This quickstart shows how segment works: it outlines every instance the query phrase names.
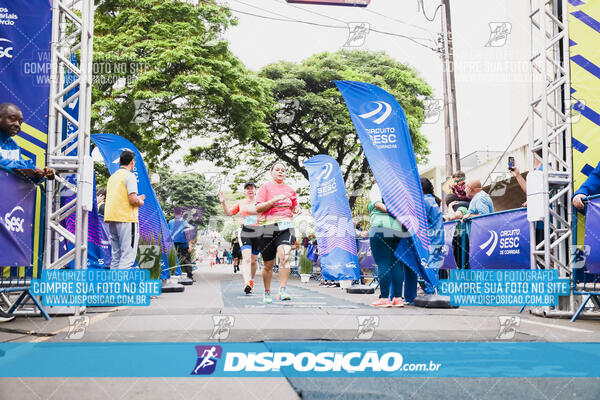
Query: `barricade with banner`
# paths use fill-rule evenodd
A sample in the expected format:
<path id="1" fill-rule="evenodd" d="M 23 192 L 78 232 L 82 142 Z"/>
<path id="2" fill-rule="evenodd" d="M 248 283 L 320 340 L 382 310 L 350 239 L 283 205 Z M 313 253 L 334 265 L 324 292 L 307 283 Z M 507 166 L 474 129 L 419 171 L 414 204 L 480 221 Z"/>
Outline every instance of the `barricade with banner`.
<path id="1" fill-rule="evenodd" d="M 5 188 L 0 205 L 0 267 L 32 267 L 33 263 L 34 224 L 35 214 L 36 186 L 32 183 L 0 169 L 0 187 Z M 31 277 L 31 273 L 25 274 Z"/>
<path id="2" fill-rule="evenodd" d="M 444 245 L 443 252 L 444 259 L 442 264 L 441 269 L 459 269 L 455 257 L 453 247 L 453 243 L 457 230 L 457 221 L 450 221 L 443 224 L 445 241 Z"/>
<path id="3" fill-rule="evenodd" d="M 596 274 L 600 274 L 600 197 L 595 197 L 590 200 L 587 205 L 585 232 L 585 239 L 586 257 L 585 266 L 588 273 Z"/>
<path id="4" fill-rule="evenodd" d="M 316 155 L 303 163 L 309 174 L 311 208 L 315 223 L 315 231 L 321 259 L 321 272 L 324 279 L 329 280 L 356 280 L 360 279 L 354 225 L 343 179 L 338 163 L 331 157 L 327 155 Z"/>
<path id="5" fill-rule="evenodd" d="M 469 268 L 474 269 L 530 269 L 530 224 L 527 219 L 526 209 L 519 209 L 501 212 L 475 217 L 470 220 L 469 249 Z"/>
<path id="6" fill-rule="evenodd" d="M 358 241 L 358 248 L 359 266 L 361 270 L 370 269 L 376 269 L 377 265 L 372 255 L 370 244 L 370 239 L 362 239 Z"/>
<path id="7" fill-rule="evenodd" d="M 148 242 L 157 241 L 160 237 L 160 247 L 162 251 L 161 279 L 169 279 L 170 273 L 167 255 L 174 245 L 168 225 L 153 188 L 152 188 L 148 174 L 142 157 L 138 150 L 131 142 L 124 138 L 116 135 L 108 134 L 94 134 L 92 139 L 102 155 L 108 169 L 111 174 L 117 171 L 120 167 L 119 159 L 121 152 L 125 149 L 132 150 L 135 154 L 135 166 L 133 172 L 137 176 L 139 194 L 145 194 L 146 198 L 143 206 L 139 208 L 139 228 L 140 238 Z M 178 266 L 176 275 L 180 275 L 181 271 Z"/>

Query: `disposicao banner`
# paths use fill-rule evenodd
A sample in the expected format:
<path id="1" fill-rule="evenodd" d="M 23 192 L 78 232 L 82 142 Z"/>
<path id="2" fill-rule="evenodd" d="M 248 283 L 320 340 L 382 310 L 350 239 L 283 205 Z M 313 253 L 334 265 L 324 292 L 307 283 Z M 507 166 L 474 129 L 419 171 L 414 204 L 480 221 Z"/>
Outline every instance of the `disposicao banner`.
<path id="1" fill-rule="evenodd" d="M 589 273 L 598 274 L 600 273 L 600 198 L 594 198 L 587 205 L 585 232 L 585 247 L 589 246 L 589 253 L 586 257 L 586 268 Z"/>
<path id="2" fill-rule="evenodd" d="M 122 151 L 126 149 L 132 150 L 135 154 L 135 166 L 132 172 L 137 176 L 139 194 L 143 194 L 146 196 L 143 206 L 139 208 L 139 226 L 140 238 L 157 241 L 160 235 L 161 241 L 160 246 L 163 254 L 162 259 L 162 270 L 161 279 L 168 279 L 170 275 L 168 266 L 167 255 L 169 251 L 174 245 L 168 225 L 153 188 L 150 183 L 148 173 L 141 155 L 136 147 L 129 141 L 123 137 L 111 134 L 95 134 L 90 137 L 99 150 L 111 175 L 120 168 L 119 158 Z M 178 266 L 178 274 L 181 273 Z"/>
<path id="3" fill-rule="evenodd" d="M 322 274 L 325 280 L 356 280 L 360 278 L 354 225 L 343 179 L 339 166 L 335 159 L 327 155 L 316 155 L 303 163 L 309 174 L 311 208 L 315 223 L 315 232 L 319 250 Z"/>
<path id="4" fill-rule="evenodd" d="M 403 240 L 394 254 L 425 280 L 426 284 L 432 284 L 423 266 L 428 261 L 430 242 L 424 198 L 420 182 L 415 155 L 405 114 L 402 108 L 393 96 L 377 86 L 362 82 L 348 81 L 335 81 L 344 99 L 368 162 L 381 192 L 384 203 L 389 213 L 397 220 L 406 227 L 411 234 L 411 242 Z"/>
<path id="5" fill-rule="evenodd" d="M 470 222 L 471 224 L 469 240 L 469 265 L 471 269 L 530 269 L 530 223 L 528 222 L 525 209 L 516 210 L 492 214 L 473 218 Z"/>

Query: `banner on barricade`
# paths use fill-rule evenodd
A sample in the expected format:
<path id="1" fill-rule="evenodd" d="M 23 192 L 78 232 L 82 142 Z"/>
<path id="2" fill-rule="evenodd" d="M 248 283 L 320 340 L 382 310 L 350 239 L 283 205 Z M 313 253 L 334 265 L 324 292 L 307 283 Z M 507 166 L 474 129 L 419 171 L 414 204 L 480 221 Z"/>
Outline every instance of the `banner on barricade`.
<path id="1" fill-rule="evenodd" d="M 455 220 L 450 222 L 445 222 L 443 226 L 444 230 L 444 234 L 445 240 L 444 244 L 443 251 L 444 260 L 442 264 L 441 269 L 458 269 L 453 249 L 453 240 L 456 233 L 457 223 Z"/>
<path id="2" fill-rule="evenodd" d="M 360 269 L 371 269 L 378 268 L 373 257 L 370 245 L 370 239 L 361 239 L 358 243 L 358 249 L 359 265 Z"/>
<path id="3" fill-rule="evenodd" d="M 8 102 L 16 105 L 21 109 L 23 116 L 22 130 L 14 138 L 24 158 L 32 160 L 37 167 L 45 168 L 47 141 L 49 85 L 51 58 L 52 0 L 29 0 L 27 1 L 3 1 L 0 14 L 0 62 L 1 90 L 0 103 Z M 33 274 L 37 276 L 37 270 L 41 263 L 40 243 L 43 229 L 42 191 L 38 189 L 38 193 L 35 199 L 33 226 L 33 245 L 29 247 L 33 255 Z"/>
<path id="4" fill-rule="evenodd" d="M 35 185 L 5 171 L 0 171 L 0 187 L 6 188 L 0 202 L 0 266 L 32 266 L 33 246 L 33 229 L 36 191 Z"/>
<path id="5" fill-rule="evenodd" d="M 152 188 L 148 174 L 142 157 L 138 150 L 131 142 L 124 138 L 116 135 L 108 134 L 93 134 L 92 140 L 99 150 L 111 175 L 121 167 L 119 161 L 121 152 L 126 149 L 133 151 L 135 155 L 135 166 L 132 172 L 137 177 L 139 194 L 147 195 L 143 206 L 139 208 L 139 229 L 140 237 L 148 241 L 157 241 L 159 237 L 161 241 L 160 245 L 162 252 L 162 270 L 161 279 L 167 279 L 171 276 L 168 266 L 167 254 L 174 245 L 168 225 L 153 188 Z M 177 267 L 177 274 L 181 274 L 179 267 Z"/>
<path id="6" fill-rule="evenodd" d="M 525 269 L 530 268 L 530 225 L 527 219 L 525 208 L 512 211 L 498 213 L 475 218 L 470 221 L 471 225 L 469 240 L 469 265 L 471 269 Z"/>
<path id="7" fill-rule="evenodd" d="M 339 166 L 335 159 L 327 155 L 317 155 L 303 162 L 309 176 L 311 208 L 315 223 L 315 231 L 321 259 L 321 270 L 325 280 L 358 280 L 360 276 L 357 253 L 355 229 L 343 179 Z"/>
<path id="8" fill-rule="evenodd" d="M 585 267 L 589 273 L 600 274 L 600 198 L 596 198 L 589 201 L 587 207 L 585 233 L 585 246 L 589 248 L 589 253 L 586 257 Z"/>
<path id="9" fill-rule="evenodd" d="M 335 81 L 344 99 L 371 170 L 379 187 L 388 212 L 411 232 L 411 243 L 403 239 L 394 254 L 425 280 L 426 284 L 433 285 L 423 266 L 427 263 L 429 256 L 430 239 L 424 198 L 408 125 L 404 111 L 393 96 L 377 86 L 362 82 L 348 81 Z"/>

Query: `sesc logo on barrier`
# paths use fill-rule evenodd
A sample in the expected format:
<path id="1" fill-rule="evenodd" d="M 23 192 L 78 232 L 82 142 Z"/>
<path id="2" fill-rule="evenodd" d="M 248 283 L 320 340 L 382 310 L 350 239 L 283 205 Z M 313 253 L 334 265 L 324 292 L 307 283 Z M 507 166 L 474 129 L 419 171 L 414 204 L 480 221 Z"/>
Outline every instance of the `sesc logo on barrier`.
<path id="1" fill-rule="evenodd" d="M 400 370 L 403 364 L 403 358 L 401 354 L 396 352 L 386 352 L 380 356 L 378 352 L 374 350 L 365 352 L 351 352 L 347 353 L 339 352 L 323 352 L 319 353 L 303 352 L 296 354 L 289 352 L 270 352 L 252 353 L 228 352 L 225 359 L 224 372 L 259 372 L 280 371 L 284 366 L 299 372 L 345 372 L 349 373 L 364 372 L 392 372 Z"/>
<path id="2" fill-rule="evenodd" d="M 520 246 L 520 234 L 521 232 L 519 228 L 509 229 L 500 231 L 500 234 L 495 231 L 489 230 L 490 236 L 488 240 L 479 246 L 480 249 L 485 251 L 485 253 L 488 257 L 493 254 L 497 247 L 499 247 L 499 255 L 519 254 L 521 253 Z"/>
<path id="3" fill-rule="evenodd" d="M 208 375 L 213 374 L 216 368 L 217 364 L 217 359 L 221 359 L 222 355 L 222 346 L 205 346 L 195 346 L 198 358 L 196 365 L 191 375 Z"/>
<path id="4" fill-rule="evenodd" d="M 24 216 L 24 210 L 21 206 L 16 206 L 9 212 L 4 215 L 4 219 L 3 223 L 7 229 L 9 231 L 17 233 L 23 233 L 24 229 L 23 226 L 25 221 Z M 19 213 L 22 214 L 22 217 L 19 216 Z"/>
<path id="5" fill-rule="evenodd" d="M 13 58 L 12 51 L 13 51 L 13 47 L 9 45 L 12 43 L 10 40 L 4 38 L 0 38 L 0 59 L 3 58 Z"/>
<path id="6" fill-rule="evenodd" d="M 397 148 L 397 140 L 396 129 L 393 127 L 388 127 L 366 128 L 365 126 L 365 130 L 372 142 L 378 149 L 385 148 Z M 386 121 L 390 116 L 392 112 L 392 108 L 390 104 L 382 101 L 373 101 L 368 104 L 374 103 L 378 106 L 374 110 L 358 115 L 361 118 L 372 122 L 377 125 L 380 125 Z"/>

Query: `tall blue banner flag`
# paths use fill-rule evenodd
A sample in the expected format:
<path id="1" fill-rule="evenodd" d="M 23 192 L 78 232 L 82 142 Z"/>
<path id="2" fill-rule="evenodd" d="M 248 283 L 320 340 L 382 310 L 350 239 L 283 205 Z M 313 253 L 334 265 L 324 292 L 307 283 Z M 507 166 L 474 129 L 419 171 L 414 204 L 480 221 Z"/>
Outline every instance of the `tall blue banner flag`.
<path id="1" fill-rule="evenodd" d="M 412 143 L 405 113 L 394 97 L 383 89 L 367 83 L 351 81 L 335 81 L 344 99 L 368 162 L 381 192 L 384 203 L 389 213 L 397 220 L 404 225 L 411 234 L 412 246 L 407 246 L 403 240 L 395 254 L 427 282 L 431 284 L 429 277 L 423 267 L 429 257 L 430 240 L 424 199 Z"/>
<path id="2" fill-rule="evenodd" d="M 360 278 L 354 225 L 343 179 L 339 166 L 335 159 L 327 155 L 316 155 L 303 163 L 309 174 L 311 208 L 315 223 L 315 231 L 321 259 L 321 268 L 324 279 L 329 280 L 356 280 Z"/>
<path id="3" fill-rule="evenodd" d="M 530 223 L 528 222 L 525 208 L 510 211 L 475 217 L 470 221 L 471 225 L 469 239 L 469 265 L 471 269 L 530 269 Z"/>
<path id="4" fill-rule="evenodd" d="M 92 139 L 102 155 L 109 172 L 112 174 L 120 168 L 120 164 L 119 160 L 121 152 L 126 149 L 132 150 L 135 154 L 135 166 L 132 172 L 137 176 L 139 194 L 143 194 L 146 196 L 143 206 L 139 208 L 139 226 L 140 238 L 157 241 L 160 235 L 161 241 L 160 245 L 163 255 L 161 279 L 167 279 L 170 275 L 168 267 L 167 255 L 169 251 L 174 245 L 168 225 L 153 188 L 152 188 L 146 168 L 141 155 L 138 150 L 131 142 L 124 138 L 116 135 L 108 134 L 93 134 Z"/>

